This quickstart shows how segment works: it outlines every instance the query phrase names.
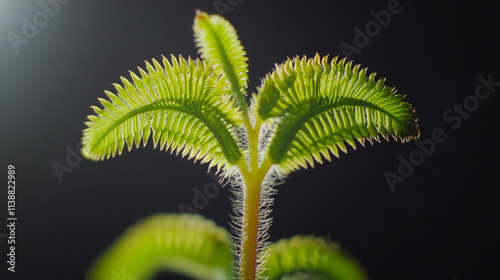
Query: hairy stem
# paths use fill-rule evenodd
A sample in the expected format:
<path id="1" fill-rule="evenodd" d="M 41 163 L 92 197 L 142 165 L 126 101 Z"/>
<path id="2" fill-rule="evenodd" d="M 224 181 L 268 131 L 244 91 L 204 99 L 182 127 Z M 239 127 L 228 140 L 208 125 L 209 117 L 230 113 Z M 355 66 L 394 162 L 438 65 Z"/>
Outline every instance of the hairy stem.
<path id="1" fill-rule="evenodd" d="M 239 267 L 239 275 L 241 280 L 255 280 L 256 275 L 257 259 L 259 240 L 259 225 L 261 189 L 262 183 L 269 170 L 271 165 L 269 161 L 264 161 L 259 167 L 259 159 L 258 140 L 261 123 L 258 119 L 253 128 L 248 122 L 246 126 L 248 138 L 249 152 L 249 165 L 245 162 L 241 162 L 238 166 L 240 170 L 244 184 L 243 191 L 243 214 L 241 243 L 240 246 L 241 251 Z"/>
<path id="2" fill-rule="evenodd" d="M 245 179 L 244 195 L 243 224 L 241 243 L 240 270 L 240 280 L 255 280 L 257 255 L 258 237 L 259 211 L 260 197 L 260 182 L 252 176 L 250 176 Z"/>

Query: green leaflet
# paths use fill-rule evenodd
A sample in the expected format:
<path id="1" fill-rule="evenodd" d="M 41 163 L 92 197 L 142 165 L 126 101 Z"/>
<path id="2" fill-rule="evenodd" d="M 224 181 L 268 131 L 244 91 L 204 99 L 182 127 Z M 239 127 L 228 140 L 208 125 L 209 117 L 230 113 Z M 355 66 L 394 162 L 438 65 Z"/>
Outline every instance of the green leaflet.
<path id="1" fill-rule="evenodd" d="M 268 277 L 268 280 L 281 279 L 315 279 L 352 280 L 366 280 L 367 278 L 359 264 L 345 255 L 333 244 L 328 243 L 325 239 L 312 236 L 296 236 L 289 239 L 283 239 L 271 245 L 264 275 Z M 303 276 L 307 275 L 310 278 L 297 278 L 298 275 Z M 295 278 L 290 277 L 295 275 Z"/>
<path id="2" fill-rule="evenodd" d="M 91 115 L 86 123 L 88 127 L 83 132 L 83 142 L 82 154 L 89 159 L 100 160 L 120 154 L 126 144 L 130 151 L 134 143 L 137 148 L 142 141 L 145 146 L 150 136 L 155 146 L 160 145 L 160 149 L 168 149 L 202 162 L 218 168 L 236 163 L 241 155 L 234 132 L 242 123 L 241 115 L 233 105 L 225 83 L 202 61 L 182 58 L 177 59 L 172 56 L 171 62 L 163 57 L 163 66 L 153 59 L 153 65 L 146 63 L 148 73 L 139 68 L 141 78 L 131 72 L 132 82 L 122 77 L 122 85 L 114 84 L 118 95 L 105 91 L 110 100 L 99 99 L 104 108 L 92 107 L 97 115 Z"/>
<path id="3" fill-rule="evenodd" d="M 340 150 L 347 152 L 345 141 L 355 149 L 355 139 L 363 145 L 365 141 L 379 141 L 379 134 L 388 139 L 389 135 L 403 142 L 418 137 L 419 133 L 418 126 L 413 116 L 414 111 L 410 104 L 402 101 L 403 96 L 395 93 L 395 89 L 384 86 L 384 79 L 375 80 L 375 73 L 367 77 L 366 69 L 360 69 L 359 64 L 353 67 L 351 62 L 345 64 L 345 60 L 337 61 L 337 56 L 328 63 L 328 58 L 317 55 L 310 59 L 297 57 L 280 65 L 270 74 L 266 76 L 257 96 L 252 101 L 254 117 L 266 122 L 274 131 L 261 152 L 271 159 L 273 163 L 277 163 L 284 173 L 288 173 L 301 167 L 314 166 L 314 160 L 322 164 L 322 157 L 331 161 L 330 153 L 338 157 Z"/>
<path id="4" fill-rule="evenodd" d="M 149 279 L 161 270 L 165 270 L 182 274 L 196 279 L 215 280 L 222 280 L 229 279 L 232 275 L 233 254 L 229 235 L 225 229 L 218 227 L 212 222 L 196 215 L 164 214 L 157 214 L 141 221 L 127 230 L 94 264 L 85 279 L 92 280 L 131 279 L 140 280 Z"/>
<path id="5" fill-rule="evenodd" d="M 217 15 L 209 15 L 203 12 L 197 11 L 193 27 L 196 45 L 199 49 L 200 56 L 219 74 L 223 74 L 223 78 L 230 84 L 233 96 L 237 104 L 245 112 L 247 106 L 245 96 L 248 78 L 248 66 L 246 62 L 248 59 L 234 28 L 227 20 Z"/>

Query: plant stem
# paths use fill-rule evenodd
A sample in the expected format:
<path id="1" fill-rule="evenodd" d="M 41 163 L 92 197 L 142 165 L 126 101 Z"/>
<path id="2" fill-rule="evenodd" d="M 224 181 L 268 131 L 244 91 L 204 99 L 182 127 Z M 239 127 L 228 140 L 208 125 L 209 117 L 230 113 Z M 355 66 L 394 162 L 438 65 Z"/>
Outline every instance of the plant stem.
<path id="1" fill-rule="evenodd" d="M 245 181 L 244 194 L 244 207 L 241 251 L 240 262 L 240 280 L 254 280 L 256 272 L 257 247 L 258 243 L 259 206 L 260 204 L 260 182 L 252 176 L 248 176 Z"/>
<path id="2" fill-rule="evenodd" d="M 258 118 L 253 128 L 248 122 L 246 126 L 249 146 L 249 164 L 243 161 L 238 164 L 244 183 L 244 196 L 243 217 L 241 243 L 241 252 L 239 268 L 240 268 L 240 280 L 254 280 L 256 275 L 259 226 L 259 214 L 260 208 L 261 186 L 264 179 L 271 165 L 269 161 L 264 161 L 259 167 L 259 161 L 258 138 L 262 122 Z"/>

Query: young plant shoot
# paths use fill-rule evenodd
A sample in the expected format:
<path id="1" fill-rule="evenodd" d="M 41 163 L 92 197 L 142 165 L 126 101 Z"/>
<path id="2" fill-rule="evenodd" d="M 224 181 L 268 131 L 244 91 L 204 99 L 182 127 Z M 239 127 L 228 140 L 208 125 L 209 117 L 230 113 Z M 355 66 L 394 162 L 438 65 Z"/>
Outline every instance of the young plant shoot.
<path id="1" fill-rule="evenodd" d="M 364 68 L 336 57 L 321 56 L 289 58 L 265 76 L 255 93 L 248 94 L 248 59 L 233 26 L 222 17 L 197 11 L 193 25 L 195 41 L 201 58 L 196 59 L 171 56 L 158 61 L 154 59 L 136 72 L 130 72 L 130 79 L 121 78 L 121 84 L 114 84 L 116 93 L 106 91 L 107 99 L 99 99 L 102 106 L 92 106 L 95 114 L 88 117 L 83 135 L 82 153 L 87 159 L 102 160 L 121 154 L 125 146 L 128 150 L 150 142 L 161 150 L 167 150 L 217 169 L 230 183 L 234 192 L 233 239 L 224 230 L 196 215 L 160 214 L 140 222 L 125 233 L 94 265 L 88 275 L 88 279 L 114 279 L 118 273 L 126 273 L 138 279 L 150 279 L 159 270 L 166 269 L 198 279 L 282 279 L 302 273 L 308 274 L 311 279 L 367 279 L 355 261 L 340 253 L 337 247 L 323 239 L 311 236 L 298 236 L 271 244 L 268 240 L 269 218 L 276 184 L 293 171 L 314 166 L 352 148 L 385 138 L 403 142 L 419 137 L 419 131 L 413 108 L 393 88 L 385 86 L 385 79 L 377 79 Z M 233 255 L 238 265 L 233 270 Z"/>

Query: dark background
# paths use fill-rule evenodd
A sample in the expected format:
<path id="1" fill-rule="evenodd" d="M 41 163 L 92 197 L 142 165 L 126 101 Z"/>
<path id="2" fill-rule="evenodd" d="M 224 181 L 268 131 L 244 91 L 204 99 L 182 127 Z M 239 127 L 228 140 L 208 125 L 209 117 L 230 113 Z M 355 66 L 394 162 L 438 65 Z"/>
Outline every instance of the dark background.
<path id="1" fill-rule="evenodd" d="M 494 173 L 498 169 L 496 137 L 499 87 L 454 130 L 442 117 L 445 112 L 474 94 L 480 76 L 500 82 L 498 67 L 498 29 L 493 19 L 498 16 L 493 6 L 470 1 L 407 1 L 401 1 L 402 10 L 359 52 L 350 58 L 386 80 L 389 86 L 396 86 L 416 108 L 423 139 L 428 139 L 434 129 L 441 128 L 447 137 L 423 163 L 392 192 L 383 176 L 386 171 L 397 173 L 400 155 L 405 158 L 418 147 L 413 143 L 403 144 L 392 141 L 361 148 L 321 166 L 292 174 L 284 185 L 280 185 L 273 212 L 274 223 L 270 231 L 272 241 L 299 233 L 329 236 L 360 261 L 371 279 L 498 279 L 498 193 Z M 17 172 L 16 274 L 7 273 L 7 241 L 0 238 L 0 279 L 81 279 L 92 262 L 116 237 L 137 220 L 159 212 L 178 212 L 181 202 L 192 206 L 193 188 L 201 189 L 213 180 L 207 173 L 207 167 L 146 147 L 103 162 L 76 161 L 60 182 L 53 169 L 54 162 L 66 165 L 67 151 L 76 149 L 87 116 L 105 89 L 113 90 L 112 84 L 148 60 L 171 54 L 197 57 L 191 28 L 196 8 L 215 14 L 212 0 L 168 1 L 72 1 L 59 7 L 59 11 L 16 53 L 8 38 L 9 31 L 20 35 L 24 17 L 30 19 L 40 8 L 36 1 L 0 0 L 0 175 L 0 184 L 7 185 L 7 164 L 15 164 Z M 254 91 L 263 76 L 279 63 L 294 55 L 342 55 L 339 45 L 343 42 L 354 45 L 355 27 L 363 29 L 373 18 L 369 11 L 387 9 L 387 1 L 245 1 L 223 14 L 235 27 L 248 54 L 250 75 L 249 91 Z M 226 188 L 200 213 L 227 228 L 230 192 Z M 6 188 L 1 188 L 0 234 L 6 233 Z"/>

